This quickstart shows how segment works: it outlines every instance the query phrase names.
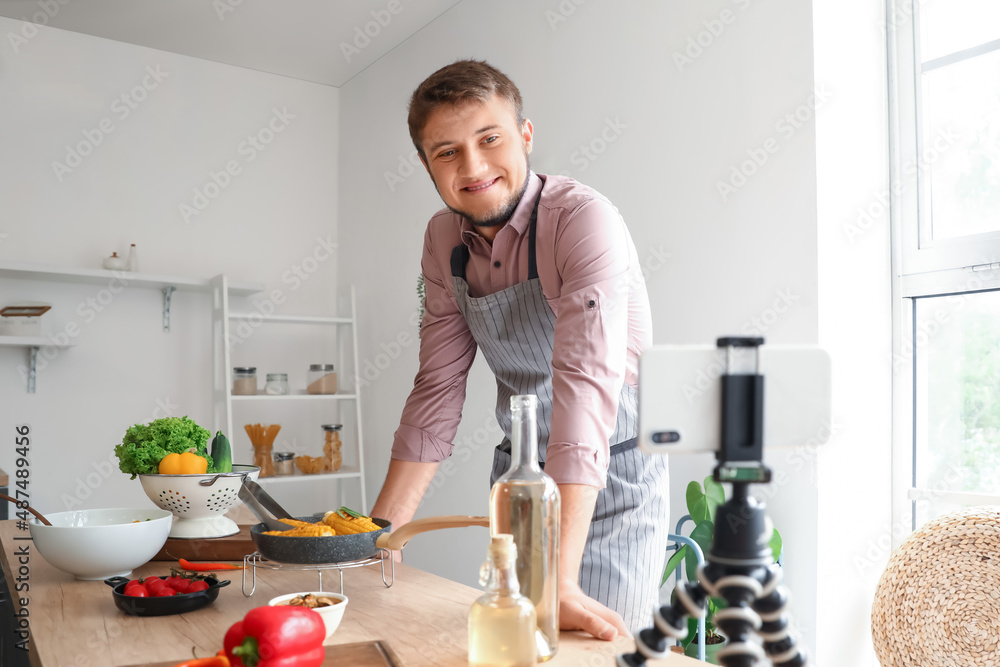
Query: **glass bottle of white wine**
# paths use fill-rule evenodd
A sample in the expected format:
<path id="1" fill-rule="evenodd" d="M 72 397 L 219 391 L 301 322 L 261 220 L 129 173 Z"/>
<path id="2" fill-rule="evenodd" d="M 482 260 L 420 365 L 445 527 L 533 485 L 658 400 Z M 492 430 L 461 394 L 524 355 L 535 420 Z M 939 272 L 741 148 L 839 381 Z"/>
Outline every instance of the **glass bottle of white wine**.
<path id="1" fill-rule="evenodd" d="M 536 619 L 534 605 L 520 593 L 515 568 L 517 548 L 509 534 L 492 536 L 488 560 L 482 565 L 480 581 L 485 587 L 485 594 L 475 601 L 469 614 L 469 666 L 474 667 L 533 667 L 536 662 Z"/>
<path id="2" fill-rule="evenodd" d="M 535 605 L 538 628 L 536 635 L 538 662 L 550 660 L 557 653 L 559 633 L 558 559 L 560 527 L 560 494 L 554 480 L 540 469 L 538 462 L 537 397 L 530 394 L 511 397 L 512 428 L 511 437 L 511 467 L 492 486 L 490 501 L 491 535 L 510 533 L 518 550 L 517 575 L 521 593 Z"/>

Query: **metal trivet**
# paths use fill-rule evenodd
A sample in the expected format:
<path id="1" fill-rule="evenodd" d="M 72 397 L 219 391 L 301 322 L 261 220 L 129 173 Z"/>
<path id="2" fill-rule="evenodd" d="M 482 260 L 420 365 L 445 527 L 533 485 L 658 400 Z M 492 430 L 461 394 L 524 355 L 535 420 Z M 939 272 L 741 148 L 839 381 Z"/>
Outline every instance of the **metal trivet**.
<path id="1" fill-rule="evenodd" d="M 323 592 L 323 570 L 335 570 L 339 571 L 340 594 L 344 595 L 343 570 L 371 565 L 380 564 L 383 583 L 387 588 L 393 586 L 395 574 L 394 562 L 390 550 L 380 549 L 376 555 L 367 558 L 337 563 L 309 564 L 286 563 L 270 560 L 255 552 L 244 557 L 244 565 L 242 577 L 242 590 L 245 597 L 253 596 L 256 586 L 256 568 L 279 570 L 316 570 L 319 578 L 318 592 Z M 247 575 L 248 569 L 251 573 L 250 588 L 247 593 Z M 387 560 L 390 565 L 388 580 L 385 565 Z"/>

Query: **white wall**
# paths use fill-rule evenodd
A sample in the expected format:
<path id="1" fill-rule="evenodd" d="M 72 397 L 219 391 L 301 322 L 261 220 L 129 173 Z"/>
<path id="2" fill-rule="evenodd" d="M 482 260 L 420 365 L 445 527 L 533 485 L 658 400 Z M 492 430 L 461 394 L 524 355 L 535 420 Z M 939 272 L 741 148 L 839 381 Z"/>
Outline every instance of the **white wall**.
<path id="1" fill-rule="evenodd" d="M 831 91 L 831 100 L 817 115 L 817 193 L 819 217 L 820 343 L 832 354 L 834 365 L 834 437 L 818 454 L 819 536 L 817 565 L 819 585 L 818 654 L 825 665 L 878 665 L 871 646 L 870 611 L 877 583 L 888 559 L 893 530 L 909 533 L 909 519 L 891 516 L 891 319 L 889 222 L 886 204 L 890 185 L 888 170 L 887 80 L 884 3 L 824 0 L 814 7 L 816 80 Z"/>
<path id="2" fill-rule="evenodd" d="M 142 272 L 206 278 L 224 272 L 232 279 L 262 283 L 286 296 L 283 313 L 329 313 L 336 284 L 335 259 L 322 263 L 297 290 L 287 271 L 313 253 L 319 237 L 337 242 L 338 93 L 337 89 L 60 30 L 43 28 L 15 53 L 5 38 L 0 58 L 0 123 L 3 146 L 0 165 L 0 260 L 99 268 L 103 258 L 136 242 Z M 104 286 L 0 280 L 0 306 L 33 299 L 53 303 L 44 328 L 51 334 L 75 323 L 77 347 L 61 353 L 39 372 L 37 394 L 28 395 L 18 368 L 28 361 L 25 349 L 0 347 L 0 430 L 9 446 L 0 447 L 0 468 L 14 471 L 13 424 L 30 423 L 34 433 L 31 479 L 32 505 L 48 513 L 68 506 L 99 507 L 149 504 L 139 485 L 106 463 L 129 425 L 165 415 L 188 415 L 208 428 L 212 426 L 210 296 L 188 292 L 174 294 L 172 332 L 161 331 L 161 296 L 158 290 L 131 287 L 114 296 Z M 313 331 L 261 329 L 234 352 L 234 362 L 259 365 L 259 372 L 288 370 L 293 382 L 304 382 L 306 367 L 332 351 Z M 242 423 L 273 419 L 287 425 L 279 440 L 316 455 L 322 450 L 319 424 L 331 417 L 292 413 L 260 415 L 252 411 L 236 415 L 237 460 L 250 458 Z M 188 225 L 178 209 L 231 161 L 241 170 Z M 260 152 L 239 147 L 248 137 L 268 128 L 276 110 L 293 115 Z M 66 161 L 67 145 L 88 153 L 70 173 L 57 174 L 51 163 Z M 0 34 L 21 34 L 22 22 L 0 18 Z M 160 72 L 160 81 L 147 76 L 147 67 Z M 135 110 L 125 105 L 122 94 L 134 101 Z M 150 89 L 132 91 L 145 80 Z"/>
<path id="3" fill-rule="evenodd" d="M 415 284 L 425 221 L 442 204 L 422 170 L 406 164 L 413 150 L 405 125 L 406 105 L 413 88 L 436 68 L 462 57 L 486 58 L 517 81 L 536 132 L 532 166 L 541 173 L 567 172 L 608 195 L 624 214 L 647 270 L 656 343 L 710 343 L 720 334 L 758 332 L 772 342 L 815 343 L 819 337 L 815 142 L 812 19 L 809 4 L 791 1 L 764 3 L 717 0 L 702 3 L 620 2 L 509 2 L 503 4 L 466 0 L 344 86 L 341 99 L 342 242 L 366 252 L 346 252 L 337 270 L 362 288 L 362 359 L 386 361 L 366 386 L 369 487 L 373 496 L 381 484 L 399 414 L 416 370 Z M 785 535 L 789 583 L 795 593 L 795 619 L 811 649 L 816 643 L 818 504 L 814 457 L 803 457 L 804 471 L 782 458 L 768 457 L 787 477 L 770 502 L 774 522 Z M 482 364 L 475 366 L 457 443 L 463 454 L 420 508 L 420 514 L 486 513 L 488 462 L 500 437 L 491 416 L 494 393 L 493 379 Z M 406 558 L 410 564 L 474 585 L 486 535 L 471 530 L 425 536 L 407 545 Z M 672 515 L 683 515 L 683 486 L 711 471 L 709 458 L 672 458 Z M 724 201 L 717 186 L 754 155 L 764 164 L 743 167 L 751 176 Z M 705 46 L 691 48 L 691 62 L 678 65 L 673 58 L 700 39 Z M 582 151 L 593 142 L 594 160 Z"/>

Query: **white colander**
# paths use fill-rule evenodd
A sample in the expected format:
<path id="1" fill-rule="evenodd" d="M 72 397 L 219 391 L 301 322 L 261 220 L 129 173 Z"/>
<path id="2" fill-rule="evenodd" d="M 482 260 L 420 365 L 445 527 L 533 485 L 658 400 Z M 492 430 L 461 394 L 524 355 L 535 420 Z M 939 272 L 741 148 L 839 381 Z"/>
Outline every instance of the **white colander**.
<path id="1" fill-rule="evenodd" d="M 221 537 L 237 534 L 240 530 L 236 523 L 223 515 L 240 501 L 237 494 L 245 478 L 257 480 L 261 467 L 248 465 L 233 465 L 233 473 L 185 474 L 174 475 L 160 474 L 139 475 L 144 492 L 159 507 L 173 513 L 173 519 L 169 538 L 187 539 Z"/>

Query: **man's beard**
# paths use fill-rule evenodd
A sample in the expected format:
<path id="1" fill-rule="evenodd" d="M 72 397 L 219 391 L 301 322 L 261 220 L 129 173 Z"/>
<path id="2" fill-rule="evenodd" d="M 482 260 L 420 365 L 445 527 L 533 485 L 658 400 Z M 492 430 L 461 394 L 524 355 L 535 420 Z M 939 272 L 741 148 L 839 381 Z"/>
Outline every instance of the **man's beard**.
<path id="1" fill-rule="evenodd" d="M 526 153 L 526 174 L 525 179 L 517 193 L 511 195 L 492 212 L 483 217 L 478 218 L 465 211 L 459 209 L 445 203 L 451 211 L 466 218 L 473 226 L 485 228 L 502 226 L 509 221 L 528 187 L 531 172 Z"/>

